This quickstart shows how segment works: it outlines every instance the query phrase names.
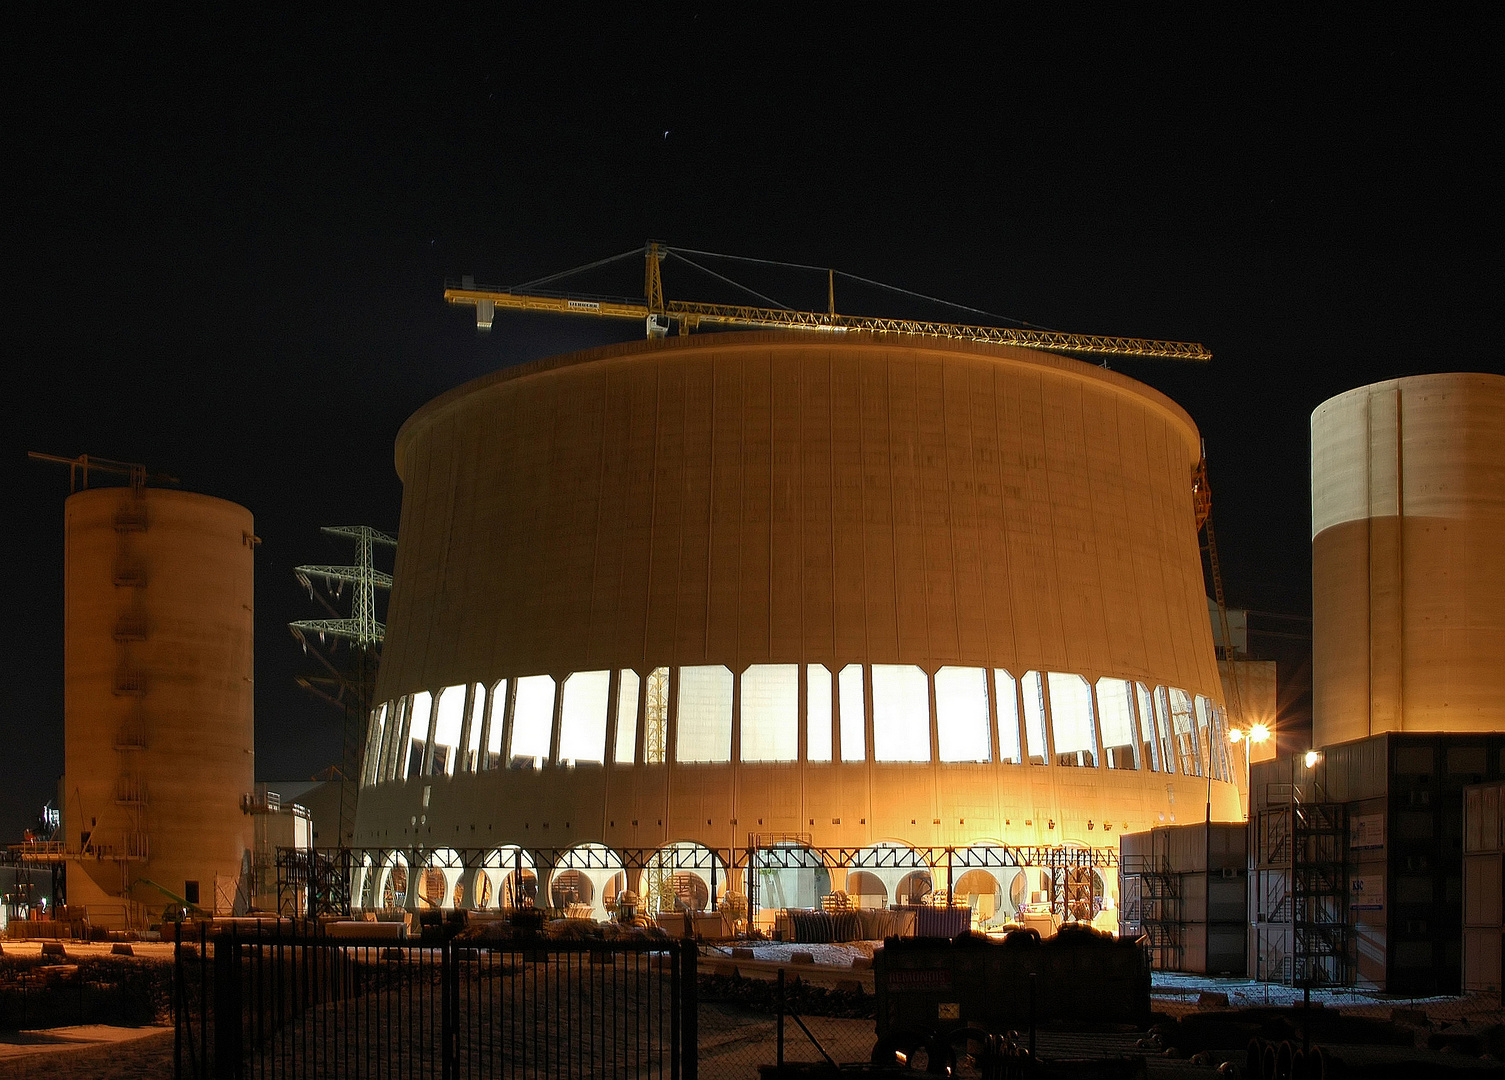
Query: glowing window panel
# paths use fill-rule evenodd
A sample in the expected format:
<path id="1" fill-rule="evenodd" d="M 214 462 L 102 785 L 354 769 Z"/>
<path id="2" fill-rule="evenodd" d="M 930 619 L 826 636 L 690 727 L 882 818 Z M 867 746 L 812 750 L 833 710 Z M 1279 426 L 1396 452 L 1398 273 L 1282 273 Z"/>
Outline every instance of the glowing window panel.
<path id="1" fill-rule="evenodd" d="M 434 722 L 433 752 L 430 761 L 429 775 L 452 775 L 455 769 L 463 719 L 466 687 L 462 684 L 444 688 L 439 695 Z"/>
<path id="2" fill-rule="evenodd" d="M 402 755 L 401 741 L 404 723 L 410 714 L 411 700 L 409 696 L 405 695 L 398 700 L 385 732 L 379 768 L 379 781 L 388 781 L 394 779 L 401 765 Z"/>
<path id="3" fill-rule="evenodd" d="M 379 751 L 385 726 L 386 715 L 391 703 L 383 703 L 372 711 L 368 728 L 363 764 L 361 782 L 361 786 L 369 786 L 374 783 L 379 761 Z"/>
<path id="4" fill-rule="evenodd" d="M 1098 680 L 1096 687 L 1104 762 L 1109 769 L 1139 770 L 1138 739 L 1136 731 L 1133 684 L 1127 680 L 1105 677 Z"/>
<path id="5" fill-rule="evenodd" d="M 471 703 L 465 733 L 465 751 L 462 762 L 463 770 L 474 773 L 478 768 L 486 701 L 486 692 L 483 684 L 477 683 L 471 687 Z"/>
<path id="6" fill-rule="evenodd" d="M 361 781 L 362 787 L 374 784 L 379 764 L 379 751 L 382 741 L 387 713 L 391 703 L 382 703 L 372 712 L 368 729 Z"/>
<path id="7" fill-rule="evenodd" d="M 916 665 L 872 665 L 873 692 L 874 760 L 882 762 L 922 762 L 931 760 L 929 683 L 924 671 Z"/>
<path id="8" fill-rule="evenodd" d="M 1069 673 L 1049 672 L 1048 677 L 1052 724 L 1057 764 L 1067 766 L 1096 767 L 1096 745 L 1091 687 L 1083 676 Z"/>
<path id="9" fill-rule="evenodd" d="M 1227 735 L 1222 720 L 1221 708 L 1204 696 L 1198 694 L 1194 700 L 1200 736 L 1207 750 L 1208 759 L 1208 774 L 1214 779 L 1227 781 L 1231 778 L 1227 760 Z"/>
<path id="10" fill-rule="evenodd" d="M 485 757 L 482 765 L 482 769 L 491 770 L 501 767 L 503 739 L 508 695 L 508 680 L 502 678 L 494 684 L 490 692 L 490 708 L 487 715 L 485 739 Z"/>
<path id="11" fill-rule="evenodd" d="M 1231 739 L 1227 713 L 1223 706 L 1217 706 L 1214 714 L 1218 733 L 1217 737 L 1222 747 L 1222 753 L 1225 772 L 1224 781 L 1232 783 L 1237 782 L 1237 763 L 1238 757 Z M 1247 760 L 1248 745 L 1241 747 Z"/>
<path id="12" fill-rule="evenodd" d="M 1199 762 L 1204 768 L 1203 776 L 1219 778 L 1217 749 L 1209 738 L 1210 730 L 1209 702 L 1203 695 L 1195 695 L 1194 700 L 1194 711 L 1199 749 Z"/>
<path id="13" fill-rule="evenodd" d="M 432 695 L 425 690 L 413 696 L 412 716 L 409 726 L 409 747 L 401 778 L 420 776 L 429 733 L 430 714 L 432 705 Z"/>
<path id="14" fill-rule="evenodd" d="M 614 761 L 619 764 L 632 764 L 635 759 L 637 712 L 639 695 L 639 678 L 636 672 L 630 669 L 622 669 L 619 673 L 619 688 L 617 706 L 617 722 Z"/>
<path id="15" fill-rule="evenodd" d="M 741 760 L 759 762 L 796 761 L 798 756 L 799 717 L 798 713 L 799 667 L 795 664 L 750 666 L 741 676 Z"/>
<path id="16" fill-rule="evenodd" d="M 991 740 L 986 670 L 982 668 L 952 667 L 940 667 L 935 676 L 938 754 L 941 762 L 987 762 L 991 760 Z"/>
<path id="17" fill-rule="evenodd" d="M 515 686 L 509 759 L 514 767 L 541 767 L 550 752 L 556 684 L 553 678 L 547 675 L 533 675 L 517 678 Z"/>
<path id="18" fill-rule="evenodd" d="M 827 668 L 819 664 L 807 665 L 807 760 L 814 762 L 830 762 L 832 758 L 833 724 L 833 703 L 832 676 Z"/>
<path id="19" fill-rule="evenodd" d="M 566 678 L 562 692 L 559 761 L 564 764 L 583 763 L 601 764 L 605 758 L 605 743 L 610 677 L 609 669 L 574 673 Z"/>
<path id="20" fill-rule="evenodd" d="M 849 664 L 841 670 L 838 676 L 838 683 L 840 718 L 840 752 L 843 761 L 864 761 L 866 757 L 866 742 L 863 670 L 861 664 Z"/>
<path id="21" fill-rule="evenodd" d="M 1167 773 L 1175 773 L 1177 757 L 1176 742 L 1172 729 L 1166 686 L 1157 686 L 1154 692 L 1155 720 L 1160 742 L 1162 770 Z"/>
<path id="22" fill-rule="evenodd" d="M 1203 776 L 1200 752 L 1191 695 L 1178 688 L 1170 687 L 1168 693 L 1179 771 L 1186 776 Z"/>
<path id="23" fill-rule="evenodd" d="M 1043 676 L 1037 671 L 1027 671 L 1021 680 L 1026 740 L 1030 764 L 1043 765 L 1047 764 L 1048 745 L 1046 731 Z"/>
<path id="24" fill-rule="evenodd" d="M 1221 779 L 1226 782 L 1234 782 L 1233 750 L 1229 737 L 1226 712 L 1223 706 L 1210 702 L 1212 733 L 1212 744 L 1218 747 L 1218 758 L 1221 769 Z"/>
<path id="25" fill-rule="evenodd" d="M 675 746 L 675 760 L 679 763 L 720 763 L 730 761 L 733 690 L 734 681 L 730 671 L 720 664 L 679 668 L 678 672 L 677 727 Z"/>
<path id="26" fill-rule="evenodd" d="M 1157 772 L 1163 771 L 1160 748 L 1155 735 L 1154 707 L 1150 689 L 1145 683 L 1135 683 L 1140 735 L 1140 758 L 1143 768 Z"/>
<path id="27" fill-rule="evenodd" d="M 648 764 L 666 763 L 668 750 L 667 743 L 669 688 L 669 669 L 665 667 L 651 669 L 645 681 L 644 692 L 645 729 L 644 734 L 644 761 Z"/>
<path id="28" fill-rule="evenodd" d="M 1023 761 L 1020 740 L 1018 694 L 1017 683 L 1011 673 L 1004 669 L 994 669 L 995 696 L 997 703 L 1000 762 L 1008 764 L 1019 764 Z"/>

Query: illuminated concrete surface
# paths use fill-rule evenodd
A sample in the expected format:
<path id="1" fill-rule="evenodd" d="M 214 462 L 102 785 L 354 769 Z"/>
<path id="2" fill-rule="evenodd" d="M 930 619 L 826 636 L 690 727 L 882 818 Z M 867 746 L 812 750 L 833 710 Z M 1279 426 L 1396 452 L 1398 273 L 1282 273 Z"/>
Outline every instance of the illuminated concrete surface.
<path id="1" fill-rule="evenodd" d="M 655 846 L 674 840 L 743 847 L 750 833 L 802 834 L 815 845 L 1116 844 L 1118 831 L 1203 819 L 1209 792 L 1215 820 L 1238 818 L 1191 499 L 1200 438 L 1190 418 L 1169 399 L 1123 375 L 1052 354 L 966 343 L 788 333 L 715 335 L 633 343 L 498 371 L 442 396 L 411 417 L 398 436 L 395 461 L 404 485 L 401 539 L 355 839 L 358 847 Z"/>
<path id="2" fill-rule="evenodd" d="M 168 900 L 150 881 L 181 897 L 197 882 L 199 905 L 232 907 L 251 837 L 250 818 L 241 813 L 240 796 L 253 790 L 253 520 L 244 507 L 208 496 L 161 489 L 98 488 L 75 493 L 65 504 L 65 768 L 62 835 L 69 853 L 69 905 L 86 905 L 95 922 L 108 925 L 127 915 L 122 897 L 134 901 L 133 922 L 161 912 Z"/>
<path id="3" fill-rule="evenodd" d="M 1312 415 L 1312 468 L 1314 635 L 1314 741 L 1319 747 L 1387 731 L 1505 731 L 1505 489 L 1505 377 L 1465 373 L 1411 377 L 1358 388 L 1324 402 Z"/>

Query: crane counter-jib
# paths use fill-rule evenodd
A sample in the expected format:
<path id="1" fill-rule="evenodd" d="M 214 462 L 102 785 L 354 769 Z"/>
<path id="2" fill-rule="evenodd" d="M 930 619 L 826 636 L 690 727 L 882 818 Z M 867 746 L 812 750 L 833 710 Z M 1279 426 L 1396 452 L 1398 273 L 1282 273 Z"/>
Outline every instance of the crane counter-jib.
<path id="1" fill-rule="evenodd" d="M 1212 359 L 1209 350 L 1197 343 L 1077 334 L 1043 330 L 958 324 L 729 305 L 666 301 L 662 311 L 652 311 L 646 302 L 528 294 L 466 288 L 449 288 L 443 294 L 448 303 L 476 308 L 477 327 L 488 330 L 497 309 L 581 315 L 636 320 L 655 316 L 666 321 L 678 321 L 686 331 L 704 325 L 799 329 L 838 332 L 853 331 L 979 341 L 1066 352 L 1203 361 Z"/>

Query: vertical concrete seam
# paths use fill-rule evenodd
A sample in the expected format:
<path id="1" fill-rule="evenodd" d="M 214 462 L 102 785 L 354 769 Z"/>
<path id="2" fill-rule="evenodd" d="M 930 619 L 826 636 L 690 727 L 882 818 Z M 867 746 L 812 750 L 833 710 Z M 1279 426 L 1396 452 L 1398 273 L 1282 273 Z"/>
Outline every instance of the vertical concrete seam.
<path id="1" fill-rule="evenodd" d="M 598 431 L 598 455 L 597 486 L 595 498 L 595 526 L 592 545 L 590 588 L 586 635 L 586 652 L 589 659 L 594 640 L 598 599 L 598 587 L 600 563 L 601 530 L 603 514 L 602 509 L 605 493 L 606 451 L 606 437 L 609 411 L 611 366 L 605 364 L 601 371 L 600 423 Z"/>
<path id="2" fill-rule="evenodd" d="M 644 571 L 644 599 L 642 615 L 643 621 L 642 633 L 644 662 L 650 669 L 657 665 L 649 656 L 649 634 L 652 623 L 653 593 L 653 569 L 657 512 L 657 491 L 660 430 L 659 417 L 661 400 L 662 358 L 656 357 L 653 364 L 654 392 L 654 410 L 652 451 L 649 480 L 649 515 L 647 537 L 647 561 Z"/>
<path id="3" fill-rule="evenodd" d="M 706 589 L 703 649 L 706 656 L 710 655 L 711 625 L 714 611 L 713 566 L 714 562 L 716 478 L 717 408 L 718 367 L 714 354 L 710 358 L 711 376 L 710 427 L 709 433 L 710 451 L 708 474 L 706 551 Z"/>
<path id="4" fill-rule="evenodd" d="M 1406 518 L 1405 493 L 1403 411 L 1403 390 L 1401 382 L 1397 380 L 1395 395 L 1395 473 L 1397 521 L 1396 528 L 1395 584 L 1396 590 L 1396 630 L 1397 648 L 1395 722 L 1397 730 L 1405 730 L 1405 690 L 1406 656 L 1405 652 L 1406 596 L 1405 522 Z"/>

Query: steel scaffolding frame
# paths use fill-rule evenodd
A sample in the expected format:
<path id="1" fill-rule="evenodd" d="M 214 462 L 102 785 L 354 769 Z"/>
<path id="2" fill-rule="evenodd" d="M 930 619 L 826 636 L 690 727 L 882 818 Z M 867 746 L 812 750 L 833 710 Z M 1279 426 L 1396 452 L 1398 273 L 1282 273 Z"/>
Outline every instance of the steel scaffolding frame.
<path id="1" fill-rule="evenodd" d="M 756 911 L 758 874 L 744 874 L 750 867 L 762 870 L 811 869 L 927 869 L 936 876 L 944 872 L 948 897 L 958 871 L 977 869 L 1037 868 L 1050 872 L 1053 910 L 1064 919 L 1091 896 L 1091 871 L 1118 868 L 1118 849 L 985 844 L 962 847 L 855 846 L 821 847 L 810 845 L 806 834 L 752 834 L 745 848 L 686 847 L 610 848 L 600 844 L 563 847 L 492 845 L 481 847 L 428 847 L 278 848 L 277 855 L 279 908 L 287 915 L 300 894 L 305 895 L 309 914 L 348 914 L 351 909 L 351 877 L 369 855 L 373 868 L 382 867 L 390 854 L 399 852 L 410 872 L 419 873 L 430 867 L 482 870 L 490 853 L 505 848 L 512 852 L 520 869 L 525 855 L 540 880 L 557 869 L 630 871 L 697 870 L 711 874 L 746 875 L 749 906 Z"/>
<path id="2" fill-rule="evenodd" d="M 1322 801 L 1318 785 L 1267 784 L 1257 820 L 1255 873 L 1256 877 L 1258 977 L 1294 986 L 1347 985 L 1351 978 L 1346 867 L 1347 813 L 1344 804 Z"/>
<path id="3" fill-rule="evenodd" d="M 1176 969 L 1184 942 L 1185 921 L 1180 892 L 1180 875 L 1171 872 L 1168 856 L 1152 854 L 1125 858 L 1120 868 L 1121 917 L 1127 926 L 1139 925 L 1153 967 L 1164 970 Z"/>

